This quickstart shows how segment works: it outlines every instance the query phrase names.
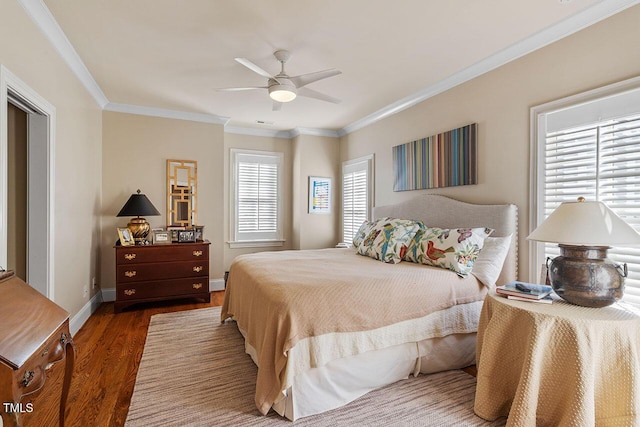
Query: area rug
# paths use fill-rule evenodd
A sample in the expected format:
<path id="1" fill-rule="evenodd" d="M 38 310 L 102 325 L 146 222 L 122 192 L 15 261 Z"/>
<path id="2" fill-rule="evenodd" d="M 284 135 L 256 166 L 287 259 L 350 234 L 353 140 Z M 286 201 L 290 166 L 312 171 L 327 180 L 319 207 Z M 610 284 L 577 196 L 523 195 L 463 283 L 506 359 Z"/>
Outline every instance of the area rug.
<path id="1" fill-rule="evenodd" d="M 489 423 L 474 415 L 475 378 L 461 371 L 453 371 L 410 378 L 369 393 L 341 408 L 292 422 L 282 418 L 272 411 L 266 417 L 259 414 L 254 403 L 255 383 L 257 368 L 244 350 L 243 339 L 234 322 L 220 323 L 220 307 L 153 315 L 152 316 L 125 426 L 129 427 L 176 426 L 365 426 L 460 426 L 485 426 L 504 425 L 504 421 Z"/>

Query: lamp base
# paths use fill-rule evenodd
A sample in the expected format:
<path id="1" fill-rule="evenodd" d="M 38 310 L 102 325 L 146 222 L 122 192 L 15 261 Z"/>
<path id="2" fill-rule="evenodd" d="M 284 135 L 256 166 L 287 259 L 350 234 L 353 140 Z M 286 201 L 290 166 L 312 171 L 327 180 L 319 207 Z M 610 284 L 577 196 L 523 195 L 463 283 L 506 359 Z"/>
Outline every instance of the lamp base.
<path id="1" fill-rule="evenodd" d="M 136 244 L 144 244 L 148 235 L 150 231 L 150 226 L 145 218 L 137 217 L 139 218 L 132 218 L 126 226 L 130 229 L 133 236 Z"/>
<path id="2" fill-rule="evenodd" d="M 613 304 L 623 296 L 624 284 L 624 278 L 627 274 L 626 263 L 622 266 L 614 263 L 606 258 L 608 246 L 576 246 L 559 244 L 561 255 L 553 259 L 547 259 L 549 278 L 552 286 L 557 294 L 570 303 L 586 307 L 603 307 Z"/>

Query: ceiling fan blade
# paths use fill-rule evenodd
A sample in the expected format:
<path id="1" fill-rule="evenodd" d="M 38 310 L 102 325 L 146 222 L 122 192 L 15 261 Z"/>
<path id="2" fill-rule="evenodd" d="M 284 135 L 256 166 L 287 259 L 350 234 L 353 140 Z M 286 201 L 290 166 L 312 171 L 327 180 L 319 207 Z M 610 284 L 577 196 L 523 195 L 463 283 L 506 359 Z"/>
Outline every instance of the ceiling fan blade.
<path id="1" fill-rule="evenodd" d="M 313 98 L 337 104 L 341 103 L 341 100 L 305 87 L 297 89 L 297 95 L 306 97 Z"/>
<path id="2" fill-rule="evenodd" d="M 336 69 L 330 69 L 326 70 L 310 73 L 292 77 L 289 79 L 295 84 L 298 89 L 306 85 L 319 80 L 335 76 L 341 74 L 341 71 Z"/>
<path id="3" fill-rule="evenodd" d="M 239 91 L 243 91 L 259 89 L 268 89 L 268 87 L 266 86 L 263 86 L 259 87 L 240 87 L 222 88 L 214 89 L 217 91 L 230 92 Z"/>
<path id="4" fill-rule="evenodd" d="M 280 111 L 283 103 L 275 101 L 273 103 L 272 111 Z"/>
<path id="5" fill-rule="evenodd" d="M 243 58 L 235 58 L 236 61 L 241 64 L 258 74 L 264 77 L 271 79 L 277 80 L 275 77 L 263 69 L 247 59 Z"/>

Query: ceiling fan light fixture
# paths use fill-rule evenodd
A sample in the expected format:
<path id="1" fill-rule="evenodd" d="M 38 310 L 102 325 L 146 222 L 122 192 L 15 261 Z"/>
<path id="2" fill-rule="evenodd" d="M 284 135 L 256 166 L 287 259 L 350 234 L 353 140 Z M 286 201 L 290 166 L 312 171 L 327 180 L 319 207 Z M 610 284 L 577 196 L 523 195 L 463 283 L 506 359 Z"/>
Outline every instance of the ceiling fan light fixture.
<path id="1" fill-rule="evenodd" d="M 279 50 L 273 53 L 275 57 L 281 64 L 281 72 L 274 76 L 249 60 L 241 57 L 235 58 L 237 62 L 261 76 L 268 78 L 267 86 L 239 87 L 217 89 L 221 91 L 239 91 L 259 89 L 267 89 L 270 97 L 274 101 L 273 106 L 273 111 L 279 111 L 283 103 L 287 103 L 293 101 L 298 95 L 309 98 L 312 98 L 333 103 L 340 103 L 340 100 L 313 90 L 306 87 L 308 84 L 341 74 L 340 70 L 334 69 L 329 69 L 290 77 L 285 71 L 285 63 L 289 60 L 291 56 L 290 52 L 283 50 Z"/>
<path id="2" fill-rule="evenodd" d="M 273 85 L 269 86 L 269 94 L 271 98 L 275 101 L 284 103 L 292 101 L 297 97 L 297 92 L 295 86 L 278 84 Z"/>

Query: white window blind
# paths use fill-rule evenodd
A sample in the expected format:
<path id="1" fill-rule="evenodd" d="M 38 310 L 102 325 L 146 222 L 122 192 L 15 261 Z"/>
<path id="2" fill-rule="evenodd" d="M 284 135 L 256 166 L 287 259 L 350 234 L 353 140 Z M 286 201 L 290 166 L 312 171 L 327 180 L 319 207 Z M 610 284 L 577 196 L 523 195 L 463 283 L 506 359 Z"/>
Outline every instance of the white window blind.
<path id="1" fill-rule="evenodd" d="M 580 195 L 591 201 L 602 201 L 635 229 L 640 232 L 640 114 L 627 116 L 546 133 L 544 150 L 543 202 L 544 217 L 537 221 L 540 223 L 564 201 L 575 201 Z M 628 276 L 625 281 L 624 300 L 640 305 L 640 248 L 628 247 L 613 247 L 608 253 L 610 260 L 619 263 L 626 263 L 628 268 Z M 545 244 L 545 256 L 555 257 L 560 254 L 557 245 Z"/>
<path id="2" fill-rule="evenodd" d="M 343 196 L 342 211 L 343 237 L 343 242 L 351 245 L 355 234 L 364 220 L 369 219 L 372 203 L 372 183 L 373 159 L 371 155 L 366 157 L 357 159 L 343 163 L 343 185 L 342 192 Z"/>
<path id="3" fill-rule="evenodd" d="M 279 153 L 260 152 L 234 149 L 232 153 L 233 199 L 234 199 L 232 217 L 234 235 L 232 238 L 233 242 L 254 242 L 277 241 L 282 240 L 281 213 L 281 185 L 280 181 L 283 154 Z"/>

